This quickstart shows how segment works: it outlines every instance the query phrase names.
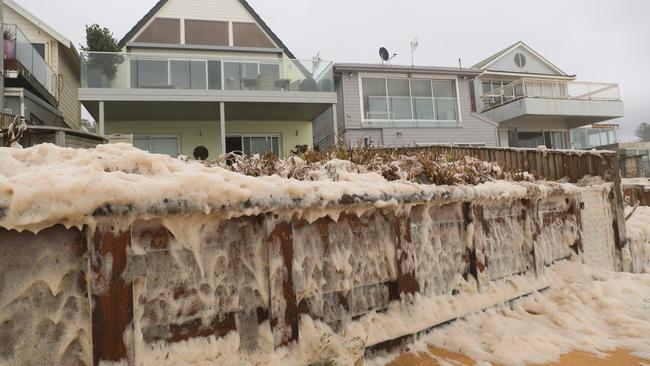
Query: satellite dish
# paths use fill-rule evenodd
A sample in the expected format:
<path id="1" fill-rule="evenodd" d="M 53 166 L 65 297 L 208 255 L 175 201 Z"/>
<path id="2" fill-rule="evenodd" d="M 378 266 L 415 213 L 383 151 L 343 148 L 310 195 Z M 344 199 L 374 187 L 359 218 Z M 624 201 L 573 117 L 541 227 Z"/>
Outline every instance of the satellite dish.
<path id="1" fill-rule="evenodd" d="M 381 47 L 379 50 L 379 54 L 382 61 L 388 61 L 390 56 L 390 55 L 388 51 L 385 47 Z"/>

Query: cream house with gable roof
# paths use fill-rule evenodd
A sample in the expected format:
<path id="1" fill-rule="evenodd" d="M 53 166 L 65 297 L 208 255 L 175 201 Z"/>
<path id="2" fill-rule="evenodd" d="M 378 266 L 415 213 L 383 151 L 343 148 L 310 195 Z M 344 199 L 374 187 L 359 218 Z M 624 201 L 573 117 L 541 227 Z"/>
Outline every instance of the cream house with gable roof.
<path id="1" fill-rule="evenodd" d="M 279 155 L 287 155 L 295 145 L 312 145 L 312 121 L 335 102 L 332 63 L 320 59 L 299 61 L 245 0 L 160 0 L 120 41 L 122 53 L 84 53 L 82 57 L 80 101 L 99 122 L 100 134 L 132 134 L 134 146 L 157 153 L 192 155 L 197 147 L 204 146 L 209 152 L 208 158 L 216 158 L 219 154 L 232 151 L 253 154 L 271 151 Z"/>
<path id="2" fill-rule="evenodd" d="M 618 118 L 623 116 L 623 105 L 617 84 L 611 83 L 586 82 L 576 81 L 576 76 L 566 73 L 523 42 L 517 42 L 473 66 L 482 73 L 472 80 L 474 108 L 483 115 L 499 123 L 499 141 L 501 146 L 524 147 L 536 147 L 542 145 L 552 148 L 579 148 L 572 138 L 571 131 L 579 127 Z"/>
<path id="3" fill-rule="evenodd" d="M 81 106 L 78 99 L 78 89 L 80 84 L 79 71 L 80 62 L 78 53 L 70 40 L 65 37 L 13 0 L 4 0 L 3 18 L 4 26 L 5 99 L 6 99 L 4 114 L 23 116 L 29 124 L 65 127 L 75 129 L 81 129 Z"/>

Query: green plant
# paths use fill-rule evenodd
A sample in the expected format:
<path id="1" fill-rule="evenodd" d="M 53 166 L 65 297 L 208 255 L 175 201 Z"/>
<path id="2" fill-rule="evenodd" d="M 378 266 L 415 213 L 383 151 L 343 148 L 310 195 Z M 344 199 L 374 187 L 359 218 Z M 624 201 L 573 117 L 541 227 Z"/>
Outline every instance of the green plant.
<path id="1" fill-rule="evenodd" d="M 79 45 L 84 52 L 89 52 L 86 57 L 86 62 L 90 69 L 97 68 L 101 70 L 103 74 L 110 80 L 114 79 L 117 72 L 117 68 L 124 60 L 124 56 L 120 54 L 116 54 L 120 49 L 117 41 L 110 30 L 97 24 L 94 24 L 85 26 L 86 36 L 86 45 Z M 105 53 L 94 53 L 96 52 L 107 52 Z"/>
<path id="2" fill-rule="evenodd" d="M 5 28 L 3 31 L 3 36 L 4 40 L 10 40 L 12 41 L 16 39 L 16 35 L 14 30 L 9 28 Z"/>

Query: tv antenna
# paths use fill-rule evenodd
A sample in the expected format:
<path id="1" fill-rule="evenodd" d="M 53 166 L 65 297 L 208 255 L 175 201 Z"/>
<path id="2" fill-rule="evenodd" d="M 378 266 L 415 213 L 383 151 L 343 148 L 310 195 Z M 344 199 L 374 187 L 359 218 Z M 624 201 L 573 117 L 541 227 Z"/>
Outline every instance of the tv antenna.
<path id="1" fill-rule="evenodd" d="M 318 51 L 314 57 L 312 59 L 313 69 L 315 70 L 317 69 L 319 65 L 322 60 L 321 56 L 320 55 L 320 51 Z"/>
<path id="2" fill-rule="evenodd" d="M 412 66 L 414 66 L 414 54 L 415 50 L 419 47 L 419 42 L 418 37 L 415 37 L 410 43 L 411 56 L 412 62 Z"/>
<path id="3" fill-rule="evenodd" d="M 387 49 L 384 47 L 380 47 L 379 52 L 379 54 L 383 64 L 386 62 L 388 62 L 398 54 L 394 53 L 391 57 Z"/>

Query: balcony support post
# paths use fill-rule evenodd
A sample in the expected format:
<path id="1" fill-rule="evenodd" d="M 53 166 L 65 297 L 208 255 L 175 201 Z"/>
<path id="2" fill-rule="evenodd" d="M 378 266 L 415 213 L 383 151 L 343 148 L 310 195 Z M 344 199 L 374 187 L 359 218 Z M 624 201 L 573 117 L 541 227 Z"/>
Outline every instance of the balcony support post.
<path id="1" fill-rule="evenodd" d="M 105 118 L 104 114 L 105 112 L 104 105 L 104 101 L 99 101 L 99 117 L 97 133 L 102 136 L 105 135 Z"/>
<path id="2" fill-rule="evenodd" d="M 221 154 L 226 154 L 226 140 L 225 119 L 225 104 L 224 102 L 220 102 L 220 134 L 221 150 Z"/>

